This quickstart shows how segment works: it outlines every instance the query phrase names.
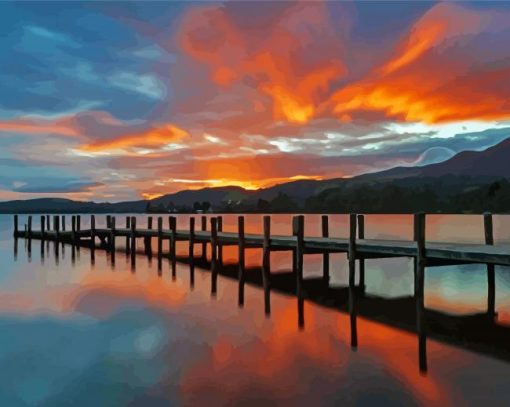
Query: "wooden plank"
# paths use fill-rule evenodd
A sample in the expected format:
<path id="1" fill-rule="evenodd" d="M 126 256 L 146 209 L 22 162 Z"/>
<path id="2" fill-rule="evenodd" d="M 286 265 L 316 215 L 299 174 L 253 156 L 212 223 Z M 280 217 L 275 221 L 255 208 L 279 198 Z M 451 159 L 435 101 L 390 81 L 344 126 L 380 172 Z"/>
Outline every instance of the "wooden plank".
<path id="1" fill-rule="evenodd" d="M 488 284 L 487 303 L 487 313 L 490 315 L 496 315 L 495 302 L 495 268 L 494 264 L 487 264 L 487 280 Z M 494 245 L 493 226 L 493 221 L 492 214 L 488 213 L 484 213 L 484 224 L 485 244 L 492 246 Z"/>
<path id="2" fill-rule="evenodd" d="M 271 311 L 270 302 L 270 280 L 271 276 L 270 269 L 270 243 L 271 237 L 270 235 L 271 217 L 267 215 L 263 217 L 263 247 L 262 270 L 262 277 L 264 292 L 264 298 L 265 314 L 269 315 Z"/>

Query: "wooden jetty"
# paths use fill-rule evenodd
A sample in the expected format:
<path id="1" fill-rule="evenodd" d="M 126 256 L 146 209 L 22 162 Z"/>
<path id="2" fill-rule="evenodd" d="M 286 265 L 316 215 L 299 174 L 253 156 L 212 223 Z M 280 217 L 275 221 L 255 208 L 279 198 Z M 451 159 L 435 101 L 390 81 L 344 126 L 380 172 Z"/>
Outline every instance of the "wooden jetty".
<path id="1" fill-rule="evenodd" d="M 245 264 L 245 249 L 262 248 L 262 266 L 259 273 L 261 285 L 264 289 L 265 313 L 270 314 L 270 291 L 275 278 L 270 269 L 270 252 L 275 251 L 293 251 L 292 275 L 294 290 L 302 316 L 303 299 L 308 297 L 303 270 L 303 259 L 306 254 L 323 254 L 323 274 L 320 280 L 321 287 L 329 287 L 330 253 L 346 253 L 348 261 L 348 287 L 347 304 L 351 319 L 351 345 L 357 347 L 356 318 L 359 311 L 359 298 L 364 296 L 365 260 L 370 259 L 398 257 L 408 257 L 414 259 L 415 291 L 414 300 L 415 308 L 415 327 L 419 340 L 419 361 L 421 370 L 426 370 L 426 325 L 424 321 L 424 280 L 426 267 L 477 263 L 486 265 L 488 286 L 486 315 L 490 317 L 496 315 L 495 304 L 495 283 L 494 266 L 510 266 L 510 245 L 494 244 L 492 214 L 484 213 L 485 244 L 476 244 L 429 242 L 425 240 L 426 216 L 423 212 L 414 215 L 414 235 L 412 240 L 365 239 L 365 228 L 364 215 L 349 214 L 349 238 L 334 238 L 329 236 L 328 215 L 321 218 L 322 237 L 305 236 L 304 215 L 293 216 L 292 235 L 271 235 L 271 217 L 267 215 L 262 218 L 263 234 L 245 234 L 245 216 L 238 216 L 238 232 L 223 232 L 221 216 L 210 216 L 210 227 L 207 231 L 207 216 L 201 216 L 201 230 L 196 230 L 195 217 L 190 217 L 188 229 L 177 229 L 176 216 L 169 216 L 166 228 L 163 216 L 157 218 L 157 228 L 153 229 L 153 219 L 149 216 L 146 228 L 137 228 L 137 218 L 128 216 L 124 228 L 118 227 L 114 216 L 107 215 L 106 228 L 97 228 L 95 215 L 91 215 L 89 229 L 81 229 L 81 215 L 71 216 L 71 230 L 66 230 L 65 217 L 54 216 L 52 229 L 49 216 L 41 216 L 40 231 L 32 228 L 32 216 L 28 216 L 24 231 L 18 228 L 18 216 L 14 214 L 14 238 L 49 240 L 91 248 L 91 260 L 96 249 L 107 249 L 115 262 L 116 238 L 125 238 L 125 251 L 131 258 L 131 265 L 135 266 L 138 240 L 142 241 L 145 255 L 152 255 L 151 239 L 157 239 L 158 266 L 161 270 L 161 257 L 172 258 L 172 275 L 175 276 L 176 242 L 185 242 L 189 244 L 189 261 L 193 268 L 195 260 L 195 245 L 201 247 L 200 262 L 211 268 L 211 292 L 215 295 L 217 288 L 217 276 L 223 266 L 223 246 L 238 246 L 237 277 L 239 281 L 239 306 L 244 304 L 244 283 L 248 276 Z M 169 240 L 169 253 L 163 253 L 163 240 Z M 209 263 L 207 259 L 208 246 L 211 254 Z M 356 285 L 356 269 L 358 269 L 358 285 Z"/>

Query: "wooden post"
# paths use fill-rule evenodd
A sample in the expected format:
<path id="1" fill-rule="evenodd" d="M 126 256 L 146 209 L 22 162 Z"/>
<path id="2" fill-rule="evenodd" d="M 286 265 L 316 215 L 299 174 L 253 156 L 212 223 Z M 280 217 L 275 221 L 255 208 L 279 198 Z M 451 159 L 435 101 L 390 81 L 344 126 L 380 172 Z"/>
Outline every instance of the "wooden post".
<path id="1" fill-rule="evenodd" d="M 61 224 L 62 231 L 66 231 L 66 227 L 65 216 L 63 215 L 61 216 L 62 226 Z"/>
<path id="2" fill-rule="evenodd" d="M 303 214 L 298 216 L 294 216 L 293 221 L 293 235 L 296 236 L 295 257 L 296 283 L 296 293 L 299 294 L 301 293 L 303 281 L 303 268 L 304 246 L 304 218 Z"/>
<path id="3" fill-rule="evenodd" d="M 44 246 L 45 234 L 45 222 L 46 218 L 43 214 L 40 218 L 41 230 L 41 240 L 42 240 L 41 244 L 41 248 L 45 247 Z"/>
<path id="4" fill-rule="evenodd" d="M 110 229 L 111 225 L 111 215 L 107 215 L 106 218 L 106 228 L 109 229 Z"/>
<path id="5" fill-rule="evenodd" d="M 207 244 L 208 243 L 204 242 L 202 244 L 202 251 L 201 258 L 202 256 L 202 261 L 206 262 L 207 260 Z M 207 229 L 207 218 L 206 216 L 202 216 L 201 219 L 201 229 L 202 231 L 206 231 Z"/>
<path id="6" fill-rule="evenodd" d="M 359 262 L 359 280 L 360 294 L 364 296 L 365 290 L 365 260 L 362 258 L 358 260 Z M 357 215 L 358 229 L 358 239 L 365 239 L 365 220 L 364 215 L 360 214 Z"/>
<path id="7" fill-rule="evenodd" d="M 151 255 L 152 250 L 151 245 L 151 238 L 150 236 L 146 236 L 144 239 L 144 248 L 145 252 L 147 255 Z M 151 216 L 149 216 L 147 220 L 147 224 L 148 230 L 152 230 L 153 226 L 153 217 Z"/>
<path id="8" fill-rule="evenodd" d="M 90 233 L 91 244 L 94 249 L 95 247 L 96 228 L 95 217 L 95 215 L 91 215 L 90 220 L 90 224 L 91 228 Z"/>
<path id="9" fill-rule="evenodd" d="M 415 291 L 416 309 L 416 321 L 419 344 L 419 366 L 421 371 L 427 371 L 426 348 L 426 336 L 424 316 L 424 283 L 426 259 L 425 254 L 426 226 L 426 220 L 425 213 L 417 213 L 414 218 L 415 234 L 417 248 L 416 255 Z"/>
<path id="10" fill-rule="evenodd" d="M 54 216 L 54 222 L 53 220 L 55 232 L 56 232 L 56 239 L 58 242 L 59 238 L 60 231 L 59 222 L 59 216 Z"/>
<path id="11" fill-rule="evenodd" d="M 109 242 L 111 257 L 111 263 L 113 267 L 115 265 L 115 261 L 116 251 L 115 253 L 116 247 L 116 219 L 114 215 L 110 219 L 110 231 Z"/>
<path id="12" fill-rule="evenodd" d="M 131 235 L 130 233 L 131 239 L 131 263 L 132 269 L 134 272 L 134 268 L 136 263 L 136 217 L 132 216 L 134 217 L 131 217 Z"/>
<path id="13" fill-rule="evenodd" d="M 238 216 L 238 250 L 239 248 L 238 261 L 239 266 L 238 275 L 239 284 L 238 295 L 238 305 L 243 308 L 244 304 L 244 295 L 245 273 L 245 227 L 244 216 Z"/>
<path id="14" fill-rule="evenodd" d="M 223 266 L 223 247 L 220 241 L 218 241 L 218 265 L 221 269 Z M 218 232 L 222 232 L 223 230 L 223 221 L 222 216 L 218 216 L 217 219 L 217 226 Z"/>
<path id="15" fill-rule="evenodd" d="M 487 309 L 487 313 L 492 316 L 496 316 L 495 303 L 495 268 L 494 264 L 487 264 L 487 276 L 488 286 Z M 493 219 L 492 214 L 488 213 L 484 213 L 484 221 L 485 243 L 487 245 L 494 245 L 493 226 Z"/>
<path id="16" fill-rule="evenodd" d="M 330 276 L 330 257 L 328 252 L 323 253 L 323 278 L 325 282 L 329 282 Z M 323 215 L 321 218 L 322 228 L 322 236 L 328 239 L 329 235 L 329 219 L 327 215 Z"/>
<path id="17" fill-rule="evenodd" d="M 13 236 L 14 238 L 18 238 L 19 234 L 18 221 L 18 214 L 14 215 L 14 231 Z"/>
<path id="18" fill-rule="evenodd" d="M 126 229 L 128 230 L 128 234 L 126 235 L 125 242 L 125 252 L 127 256 L 130 252 L 130 238 L 129 231 L 131 227 L 131 218 L 130 216 L 126 216 Z"/>
<path id="19" fill-rule="evenodd" d="M 31 239 L 32 237 L 32 217 L 30 214 L 28 217 L 28 238 Z"/>
<path id="20" fill-rule="evenodd" d="M 217 242 L 218 244 L 217 237 L 217 220 L 215 217 L 211 217 L 211 294 L 215 295 L 217 291 Z"/>
<path id="21" fill-rule="evenodd" d="M 348 258 L 349 286 L 349 307 L 351 331 L 351 346 L 356 348 L 358 344 L 357 337 L 357 323 L 356 319 L 357 315 L 357 304 L 356 297 L 355 276 L 356 252 L 357 217 L 356 214 L 349 214 L 349 235 Z"/>
<path id="22" fill-rule="evenodd" d="M 270 309 L 270 233 L 271 217 L 267 215 L 263 217 L 263 247 L 262 270 L 262 277 L 264 292 L 264 296 L 265 314 L 269 315 L 271 310 Z"/>
<path id="23" fill-rule="evenodd" d="M 163 219 L 160 215 L 157 219 L 157 235 L 158 233 L 157 242 L 157 261 L 158 275 L 162 275 L 162 266 L 163 244 Z"/>
<path id="24" fill-rule="evenodd" d="M 189 230 L 190 234 L 189 241 L 189 251 L 190 273 L 190 287 L 193 288 L 194 286 L 194 253 L 195 231 L 195 218 L 190 216 L 189 221 Z"/>
<path id="25" fill-rule="evenodd" d="M 81 230 L 81 215 L 77 215 L 76 220 L 76 228 L 77 232 L 80 232 Z"/>
<path id="26" fill-rule="evenodd" d="M 172 278 L 175 279 L 176 275 L 176 234 L 177 230 L 176 223 L 176 217 L 174 216 L 170 216 L 169 219 L 169 228 L 171 233 L 170 240 L 170 255 L 172 271 Z"/>
<path id="27" fill-rule="evenodd" d="M 46 215 L 46 222 L 47 230 L 50 231 L 51 229 L 51 220 L 50 215 Z"/>
<path id="28" fill-rule="evenodd" d="M 75 245 L 76 233 L 76 216 L 73 215 L 71 219 L 71 242 L 73 246 Z"/>

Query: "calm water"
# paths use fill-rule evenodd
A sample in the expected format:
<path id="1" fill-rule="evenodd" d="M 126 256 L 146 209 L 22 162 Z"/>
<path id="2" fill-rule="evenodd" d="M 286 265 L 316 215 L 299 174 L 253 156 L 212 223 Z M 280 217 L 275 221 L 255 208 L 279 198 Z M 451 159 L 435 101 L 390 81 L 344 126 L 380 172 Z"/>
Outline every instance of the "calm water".
<path id="1" fill-rule="evenodd" d="M 298 327 L 297 299 L 273 292 L 271 296 L 271 316 L 264 315 L 263 291 L 257 287 L 246 285 L 244 309 L 237 306 L 238 283 L 234 280 L 218 276 L 218 295 L 211 297 L 210 273 L 195 268 L 194 285 L 190 286 L 189 266 L 178 263 L 174 280 L 168 262 L 164 261 L 162 275 L 158 276 L 157 261 L 138 255 L 135 273 L 131 269 L 129 259 L 119 252 L 113 268 L 107 254 L 98 250 L 92 266 L 88 249 L 82 248 L 72 259 L 70 247 L 60 248 L 56 258 L 53 242 L 46 246 L 42 257 L 40 241 L 33 241 L 30 256 L 24 240 L 19 239 L 16 259 L 12 236 L 12 217 L 0 215 L 0 369 L 0 406 L 42 405 L 261 405 L 334 405 L 338 404 L 357 405 L 506 405 L 510 378 L 510 364 L 501 360 L 428 339 L 428 372 L 420 372 L 417 361 L 418 344 L 415 334 L 357 317 L 359 348 L 352 349 L 348 314 L 304 301 L 304 327 Z M 469 266 L 426 269 L 426 307 L 454 314 L 484 312 L 486 304 L 486 281 L 485 266 Z M 413 293 L 412 261 L 404 259 L 367 260 L 366 271 L 367 294 L 388 298 L 408 296 Z M 427 239 L 441 241 L 483 242 L 483 224 L 480 216 L 430 216 L 427 222 Z M 366 216 L 366 237 L 407 238 L 412 237 L 412 218 L 408 216 Z M 498 325 L 510 326 L 510 269 L 496 268 Z M 331 285 L 340 286 L 347 284 L 345 255 L 331 255 Z M 495 241 L 510 243 L 510 217 L 495 217 Z M 274 253 L 271 258 L 272 272 L 289 270 L 291 258 L 289 253 Z M 322 256 L 311 255 L 305 257 L 305 277 L 321 274 Z M 290 234 L 291 215 L 273 216 L 272 233 Z M 346 236 L 347 216 L 331 216 L 330 231 L 331 236 Z M 320 235 L 320 216 L 306 217 L 306 235 Z M 261 232 L 260 215 L 248 215 L 246 232 Z M 261 250 L 248 250 L 247 265 L 260 265 Z M 236 216 L 224 216 L 224 231 L 236 231 Z M 237 250 L 225 248 L 224 262 L 237 261 Z M 188 216 L 178 216 L 178 228 L 188 226 Z M 187 245 L 178 246 L 178 253 L 187 254 Z M 117 216 L 117 225 L 123 225 L 124 217 Z M 87 227 L 87 216 L 83 216 L 82 228 Z M 120 249 L 125 239 L 117 238 Z M 146 224 L 138 215 L 138 225 Z M 39 228 L 37 215 L 34 228 Z"/>

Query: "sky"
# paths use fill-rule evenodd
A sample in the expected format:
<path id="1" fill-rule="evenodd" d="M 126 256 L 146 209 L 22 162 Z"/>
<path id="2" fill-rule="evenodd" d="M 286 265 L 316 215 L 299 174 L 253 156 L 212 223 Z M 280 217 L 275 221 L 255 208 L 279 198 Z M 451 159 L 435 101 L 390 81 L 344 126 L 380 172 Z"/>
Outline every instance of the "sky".
<path id="1" fill-rule="evenodd" d="M 349 177 L 402 165 L 423 165 L 445 160 L 463 150 L 482 150 L 510 137 L 510 3 L 498 2 L 282 2 L 68 2 L 0 2 L 0 200 L 54 197 L 101 201 L 147 199 L 180 190 L 233 185 L 254 189 L 293 180 Z"/>

